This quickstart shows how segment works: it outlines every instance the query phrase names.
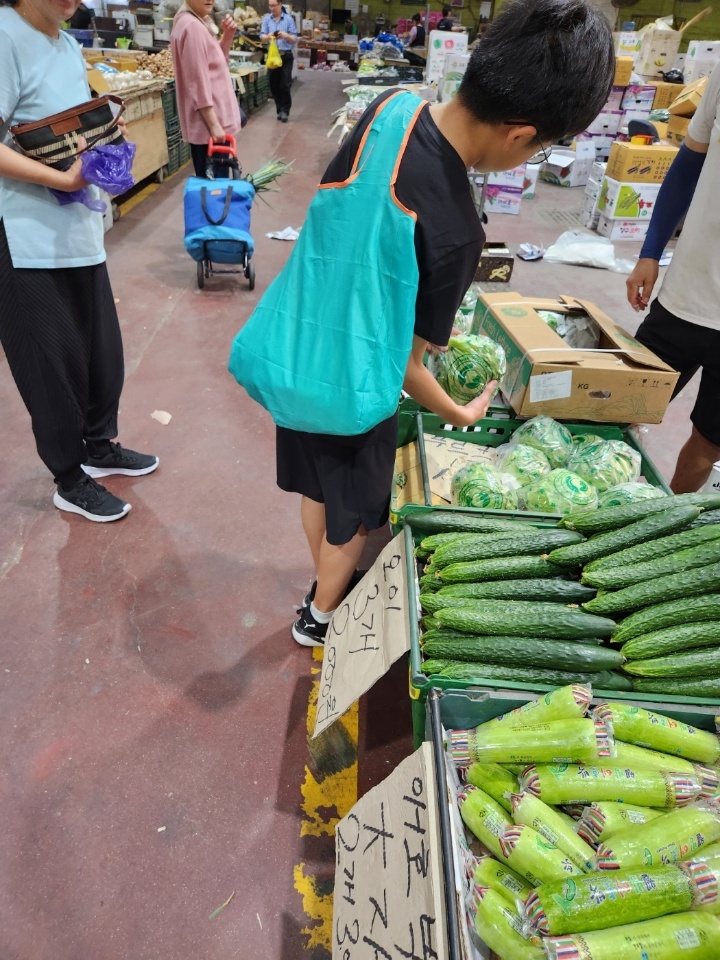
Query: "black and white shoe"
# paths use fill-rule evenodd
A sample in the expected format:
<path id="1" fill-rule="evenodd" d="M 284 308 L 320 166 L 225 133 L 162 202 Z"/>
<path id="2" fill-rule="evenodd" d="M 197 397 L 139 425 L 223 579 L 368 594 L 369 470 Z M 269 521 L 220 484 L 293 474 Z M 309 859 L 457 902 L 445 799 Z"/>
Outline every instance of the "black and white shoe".
<path id="1" fill-rule="evenodd" d="M 368 570 L 356 570 L 352 575 L 344 596 L 347 597 L 349 594 L 362 579 Z M 309 606 L 315 597 L 317 586 L 317 580 L 314 580 L 309 591 L 304 598 L 301 607 L 296 610 L 298 614 L 302 613 L 304 608 Z"/>
<path id="2" fill-rule="evenodd" d="M 58 486 L 53 497 L 53 503 L 58 509 L 83 516 L 87 519 L 96 522 L 111 522 L 122 518 L 130 511 L 131 505 L 115 496 L 94 480 L 87 476 L 79 480 L 71 490 L 67 491 Z"/>
<path id="3" fill-rule="evenodd" d="M 301 609 L 299 619 L 294 623 L 291 631 L 294 640 L 299 644 L 306 647 L 323 647 L 329 623 L 320 623 L 314 619 L 309 605 Z"/>
<path id="4" fill-rule="evenodd" d="M 87 462 L 81 467 L 90 477 L 97 478 L 114 475 L 135 476 L 142 476 L 152 472 L 159 466 L 159 458 L 153 455 L 142 454 L 122 447 L 119 443 L 110 442 L 111 451 L 102 457 L 88 457 Z"/>

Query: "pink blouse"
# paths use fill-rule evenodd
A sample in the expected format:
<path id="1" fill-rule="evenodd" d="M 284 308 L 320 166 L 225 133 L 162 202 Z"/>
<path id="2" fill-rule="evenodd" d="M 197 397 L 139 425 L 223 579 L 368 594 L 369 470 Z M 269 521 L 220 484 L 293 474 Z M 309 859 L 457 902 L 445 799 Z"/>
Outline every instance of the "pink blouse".
<path id="1" fill-rule="evenodd" d="M 183 139 L 188 143 L 197 144 L 207 143 L 209 137 L 208 130 L 199 112 L 201 108 L 213 106 L 219 122 L 225 132 L 236 136 L 241 127 L 240 109 L 233 87 L 225 55 L 218 41 L 198 17 L 188 10 L 180 10 L 174 19 L 171 36 L 171 49 L 174 66 L 178 109 Z"/>

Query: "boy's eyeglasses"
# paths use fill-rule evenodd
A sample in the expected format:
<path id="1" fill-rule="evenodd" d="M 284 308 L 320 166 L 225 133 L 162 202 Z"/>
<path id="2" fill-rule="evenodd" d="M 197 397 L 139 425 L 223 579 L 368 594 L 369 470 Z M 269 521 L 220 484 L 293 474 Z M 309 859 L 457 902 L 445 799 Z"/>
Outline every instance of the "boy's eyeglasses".
<path id="1" fill-rule="evenodd" d="M 544 146 L 536 132 L 536 137 L 539 149 L 525 162 L 530 165 L 536 165 L 547 161 L 550 157 L 552 150 L 552 145 Z M 529 121 L 504 121 L 504 125 L 533 126 Z"/>

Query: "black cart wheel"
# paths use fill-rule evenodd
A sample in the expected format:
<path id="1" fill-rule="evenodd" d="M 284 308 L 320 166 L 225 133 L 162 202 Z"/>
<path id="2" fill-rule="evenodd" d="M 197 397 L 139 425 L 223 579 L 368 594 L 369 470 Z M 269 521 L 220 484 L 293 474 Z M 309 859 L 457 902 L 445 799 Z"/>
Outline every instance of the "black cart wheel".
<path id="1" fill-rule="evenodd" d="M 249 290 L 253 290 L 255 286 L 255 269 L 253 264 L 249 263 L 246 269 L 246 276 L 248 280 Z"/>
<path id="2" fill-rule="evenodd" d="M 198 261 L 197 264 L 197 281 L 199 289 L 203 289 L 205 284 L 205 266 L 204 261 Z"/>

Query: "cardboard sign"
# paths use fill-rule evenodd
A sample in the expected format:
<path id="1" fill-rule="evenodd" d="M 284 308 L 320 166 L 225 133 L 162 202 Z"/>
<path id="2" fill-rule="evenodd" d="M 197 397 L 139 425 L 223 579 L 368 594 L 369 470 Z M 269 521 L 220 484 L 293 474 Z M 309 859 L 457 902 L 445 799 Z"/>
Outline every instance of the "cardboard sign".
<path id="1" fill-rule="evenodd" d="M 447 960 L 448 952 L 437 796 L 431 744 L 425 742 L 417 752 L 403 761 L 388 778 L 364 796 L 338 824 L 336 830 L 336 863 L 333 926 L 333 960 L 392 960 L 403 957 L 415 960 Z"/>
<path id="2" fill-rule="evenodd" d="M 447 55 L 466 55 L 468 44 L 468 37 L 466 33 L 440 31 L 434 30 L 429 35 L 426 80 L 428 84 L 440 81 L 444 72 Z"/>
<path id="3" fill-rule="evenodd" d="M 431 489 L 432 493 L 451 503 L 451 484 L 453 476 L 462 467 L 472 462 L 482 462 L 494 467 L 498 455 L 494 448 L 459 440 L 451 436 L 440 436 L 424 434 L 426 456 Z"/>
<path id="4" fill-rule="evenodd" d="M 327 631 L 321 675 L 314 738 L 328 727 L 383 675 L 396 660 L 410 648 L 407 570 L 404 537 L 401 532 L 388 544 L 360 583 L 335 611 Z"/>

